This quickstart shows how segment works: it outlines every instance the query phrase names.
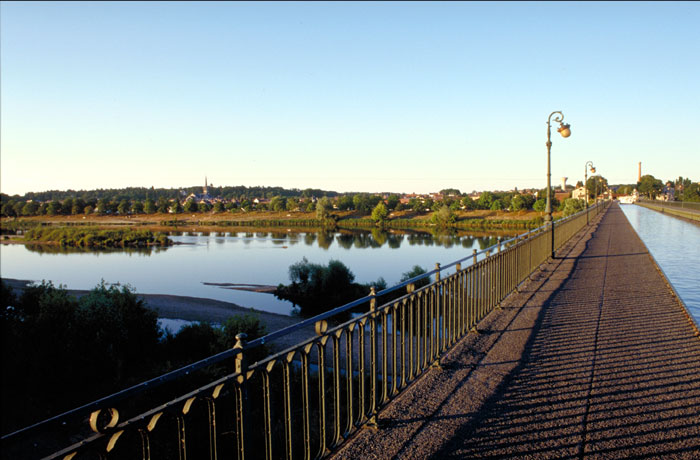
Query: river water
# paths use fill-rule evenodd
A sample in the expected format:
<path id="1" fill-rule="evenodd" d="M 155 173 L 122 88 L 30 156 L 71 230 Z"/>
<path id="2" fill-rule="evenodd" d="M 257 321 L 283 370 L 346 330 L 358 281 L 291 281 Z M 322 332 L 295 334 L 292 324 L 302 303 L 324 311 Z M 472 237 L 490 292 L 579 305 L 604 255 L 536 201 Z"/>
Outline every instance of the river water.
<path id="1" fill-rule="evenodd" d="M 695 320 L 700 324 L 700 226 L 636 205 L 620 205 L 628 220 L 662 269 Z"/>
<path id="2" fill-rule="evenodd" d="M 171 238 L 178 244 L 165 249 L 71 252 L 55 247 L 34 247 L 22 245 L 0 245 L 1 277 L 39 281 L 48 280 L 71 289 L 93 289 L 103 278 L 107 284 L 129 284 L 137 292 L 147 294 L 166 294 L 209 298 L 276 313 L 289 314 L 292 309 L 291 303 L 277 299 L 271 294 L 226 289 L 203 283 L 228 283 L 269 285 L 276 286 L 280 283 L 289 283 L 288 267 L 305 257 L 311 262 L 325 265 L 332 259 L 340 260 L 354 273 L 356 282 L 369 283 L 383 277 L 389 286 L 398 283 L 402 275 L 416 265 L 432 271 L 437 261 L 444 265 L 471 254 L 473 249 L 480 250 L 497 243 L 497 235 L 506 237 L 506 232 L 471 234 L 434 235 L 426 232 L 408 232 L 358 231 L 337 233 L 331 232 L 309 232 L 297 233 L 281 230 L 273 232 L 197 232 L 173 234 Z"/>

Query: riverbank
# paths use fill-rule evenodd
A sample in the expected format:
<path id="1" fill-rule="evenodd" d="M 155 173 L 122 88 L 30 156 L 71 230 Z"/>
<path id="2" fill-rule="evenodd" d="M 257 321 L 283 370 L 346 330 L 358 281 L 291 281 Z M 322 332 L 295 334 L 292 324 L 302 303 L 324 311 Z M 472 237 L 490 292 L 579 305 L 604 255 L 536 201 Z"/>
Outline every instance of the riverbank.
<path id="1" fill-rule="evenodd" d="M 61 226 L 86 225 L 105 227 L 118 226 L 137 226 L 156 231 L 164 231 L 181 228 L 196 228 L 200 230 L 211 228 L 249 227 L 270 228 L 280 227 L 289 228 L 322 228 L 328 225 L 322 221 L 318 220 L 314 212 L 280 212 L 266 211 L 240 212 L 230 212 L 186 213 L 174 214 L 166 213 L 123 215 L 75 215 L 35 216 L 16 218 L 3 217 L 0 221 L 3 229 L 11 229 L 20 222 L 31 225 L 57 225 Z M 453 213 L 457 221 L 449 226 L 456 228 L 483 228 L 494 229 L 525 228 L 534 225 L 543 217 L 544 213 L 531 210 L 525 210 L 512 212 L 506 211 L 478 210 L 466 211 L 458 210 Z M 436 227 L 431 221 L 432 212 L 407 211 L 393 211 L 383 225 L 388 228 L 425 228 Z M 355 228 L 361 227 L 376 228 L 376 224 L 371 221 L 370 216 L 352 211 L 333 211 L 335 226 L 342 228 L 346 227 Z M 559 217 L 560 213 L 555 213 L 555 217 Z"/>
<path id="2" fill-rule="evenodd" d="M 245 314 L 254 314 L 266 326 L 268 334 L 273 332 L 298 323 L 303 319 L 301 318 L 267 312 L 250 308 L 246 308 L 233 303 L 211 299 L 195 297 L 179 296 L 164 294 L 137 294 L 145 300 L 147 308 L 157 311 L 159 318 L 174 319 L 223 324 L 230 316 Z M 313 328 L 307 328 L 280 339 L 276 344 L 283 348 L 300 342 L 314 333 Z M 22 280 L 6 278 L 2 280 L 13 289 L 15 295 L 19 295 L 26 285 L 32 282 L 31 280 Z M 68 293 L 77 297 L 87 294 L 88 290 L 67 289 Z"/>

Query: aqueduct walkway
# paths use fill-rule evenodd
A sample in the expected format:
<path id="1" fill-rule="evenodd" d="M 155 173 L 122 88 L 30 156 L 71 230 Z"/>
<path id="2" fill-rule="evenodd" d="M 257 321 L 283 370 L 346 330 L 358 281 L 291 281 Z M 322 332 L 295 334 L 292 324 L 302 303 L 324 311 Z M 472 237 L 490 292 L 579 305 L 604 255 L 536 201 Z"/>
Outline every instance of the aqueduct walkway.
<path id="1" fill-rule="evenodd" d="M 442 367 L 433 369 L 379 413 L 379 429 L 358 431 L 332 458 L 339 459 L 431 458 L 436 459 L 494 458 L 700 458 L 700 339 L 698 332 L 617 204 L 613 205 L 580 236 L 576 236 L 517 293 L 508 297 L 501 307 L 479 324 L 479 334 L 469 334 L 442 361 Z"/>

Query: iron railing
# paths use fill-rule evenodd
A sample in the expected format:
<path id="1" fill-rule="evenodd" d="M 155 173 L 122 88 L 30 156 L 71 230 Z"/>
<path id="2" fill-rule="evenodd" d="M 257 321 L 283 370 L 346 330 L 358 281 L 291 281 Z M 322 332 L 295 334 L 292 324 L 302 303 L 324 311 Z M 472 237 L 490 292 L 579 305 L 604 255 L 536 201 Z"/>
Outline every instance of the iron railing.
<path id="1" fill-rule="evenodd" d="M 235 348 L 1 438 L 3 458 L 79 459 L 84 458 L 226 458 L 305 459 L 325 457 L 361 426 L 376 427 L 378 411 L 427 370 L 438 364 L 441 357 L 551 255 L 551 226 L 546 225 L 456 261 L 377 293 L 372 289 L 370 295 L 247 343 L 245 334 L 238 334 Z M 314 324 L 316 333 L 300 343 L 253 363 L 247 362 L 258 347 Z M 557 249 L 587 224 L 586 214 L 600 214 L 609 203 L 603 203 L 556 222 L 555 245 Z M 369 305 L 368 310 L 332 327 L 326 321 Z M 417 290 L 415 282 L 434 275 L 435 281 Z M 190 383 L 189 378 L 206 379 L 205 383 Z M 209 369 L 210 374 L 197 375 Z"/>

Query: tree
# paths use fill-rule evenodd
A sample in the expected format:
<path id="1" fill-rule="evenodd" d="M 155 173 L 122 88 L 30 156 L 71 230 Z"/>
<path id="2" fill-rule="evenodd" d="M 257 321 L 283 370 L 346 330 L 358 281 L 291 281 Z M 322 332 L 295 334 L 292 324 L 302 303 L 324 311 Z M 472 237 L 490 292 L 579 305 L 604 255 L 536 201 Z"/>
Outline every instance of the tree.
<path id="1" fill-rule="evenodd" d="M 285 209 L 285 201 L 282 197 L 278 195 L 279 196 L 274 196 L 271 200 L 269 204 L 269 208 L 274 211 L 284 211 Z"/>
<path id="2" fill-rule="evenodd" d="M 595 199 L 597 190 L 598 195 L 602 194 L 608 187 L 608 183 L 607 179 L 601 176 L 592 176 L 586 181 L 587 187 L 587 191 L 589 199 Z"/>
<path id="3" fill-rule="evenodd" d="M 125 199 L 124 199 L 119 202 L 117 209 L 117 211 L 120 215 L 124 215 L 128 214 L 130 207 L 129 202 Z"/>
<path id="4" fill-rule="evenodd" d="M 518 194 L 511 199 L 511 210 L 514 211 L 519 211 L 525 209 L 526 209 L 526 201 L 523 197 L 522 195 Z"/>
<path id="5" fill-rule="evenodd" d="M 684 187 L 681 196 L 682 201 L 689 202 L 700 202 L 700 183 L 691 183 Z"/>
<path id="6" fill-rule="evenodd" d="M 663 188 L 663 182 L 652 175 L 645 175 L 641 177 L 641 180 L 637 184 L 637 188 L 640 194 L 646 195 L 650 199 L 654 199 L 658 194 L 662 192 Z"/>
<path id="7" fill-rule="evenodd" d="M 467 210 L 472 210 L 476 208 L 476 204 L 474 200 L 470 197 L 468 196 L 464 196 L 461 201 L 462 205 Z"/>
<path id="8" fill-rule="evenodd" d="M 369 195 L 367 194 L 356 194 L 353 198 L 354 209 L 362 213 L 369 213 L 372 209 L 370 204 Z"/>
<path id="9" fill-rule="evenodd" d="M 188 199 L 185 203 L 183 207 L 183 211 L 187 213 L 193 213 L 197 212 L 198 209 L 197 204 L 193 199 Z"/>
<path id="10" fill-rule="evenodd" d="M 74 199 L 70 197 L 67 198 L 62 201 L 61 206 L 61 213 L 65 215 L 70 215 L 74 204 Z"/>
<path id="11" fill-rule="evenodd" d="M 224 212 L 225 208 L 223 203 L 220 201 L 216 201 L 213 206 L 213 212 L 218 213 Z"/>
<path id="12" fill-rule="evenodd" d="M 491 203 L 490 210 L 496 211 L 501 210 L 505 207 L 500 199 L 496 199 Z"/>
<path id="13" fill-rule="evenodd" d="M 338 198 L 338 203 L 337 205 L 339 210 L 350 210 L 354 209 L 354 204 L 353 197 L 352 197 L 348 195 L 344 195 Z"/>
<path id="14" fill-rule="evenodd" d="M 56 215 L 60 214 L 61 210 L 61 205 L 58 201 L 54 200 L 49 203 L 47 207 L 47 215 L 53 216 Z"/>
<path id="15" fill-rule="evenodd" d="M 295 306 L 299 306 L 301 315 L 307 317 L 313 316 L 339 306 L 366 295 L 369 290 L 367 286 L 359 285 L 354 283 L 354 275 L 347 266 L 337 260 L 331 260 L 327 266 L 311 263 L 304 257 L 300 262 L 294 264 L 289 267 L 289 277 L 292 284 L 288 285 L 279 284 L 274 294 L 278 298 L 291 301 Z"/>
<path id="16" fill-rule="evenodd" d="M 210 211 L 211 207 L 212 206 L 208 203 L 203 201 L 199 203 L 198 208 L 199 212 L 206 213 Z"/>
<path id="17" fill-rule="evenodd" d="M 299 208 L 299 204 L 297 200 L 294 198 L 292 198 L 291 197 L 286 199 L 285 206 L 286 210 L 291 212 L 296 210 Z"/>
<path id="18" fill-rule="evenodd" d="M 170 207 L 170 211 L 173 213 L 178 214 L 183 212 L 183 208 L 179 201 L 180 200 L 175 199 L 175 201 L 171 203 Z"/>
<path id="19" fill-rule="evenodd" d="M 374 208 L 372 212 L 371 217 L 377 224 L 381 224 L 387 219 L 388 215 L 388 211 L 384 203 L 380 201 Z"/>
<path id="20" fill-rule="evenodd" d="M 565 217 L 577 213 L 585 208 L 584 201 L 582 200 L 571 198 L 566 198 L 563 203 L 563 216 Z"/>
<path id="21" fill-rule="evenodd" d="M 149 198 L 145 200 L 143 211 L 147 214 L 152 214 L 156 212 L 156 207 L 154 201 Z"/>
<path id="22" fill-rule="evenodd" d="M 396 208 L 400 202 L 400 198 L 396 195 L 392 194 L 387 199 L 387 209 L 392 210 L 396 210 Z"/>
<path id="23" fill-rule="evenodd" d="M 482 193 L 478 200 L 476 202 L 477 209 L 481 209 L 483 210 L 490 209 L 492 204 L 494 200 L 494 196 L 493 193 L 487 191 Z"/>
<path id="24" fill-rule="evenodd" d="M 317 202 L 316 207 L 316 213 L 317 219 L 322 220 L 328 219 L 330 216 L 330 212 L 332 208 L 329 198 L 324 196 Z"/>
<path id="25" fill-rule="evenodd" d="M 77 215 L 82 213 L 86 205 L 86 204 L 84 200 L 80 198 L 76 198 L 73 202 L 72 206 L 70 211 L 72 215 Z"/>
<path id="26" fill-rule="evenodd" d="M 98 200 L 95 210 L 97 214 L 103 215 L 107 213 L 108 211 L 108 203 L 107 199 L 103 198 L 102 198 Z"/>
<path id="27" fill-rule="evenodd" d="M 438 210 L 433 213 L 431 217 L 431 222 L 439 226 L 443 227 L 455 222 L 456 220 L 456 216 L 448 206 L 443 206 Z"/>
<path id="28" fill-rule="evenodd" d="M 33 201 L 29 201 L 23 206 L 21 215 L 26 216 L 32 216 L 37 214 L 39 208 L 39 204 Z"/>
<path id="29" fill-rule="evenodd" d="M 427 273 L 427 271 L 423 268 L 416 264 L 411 270 L 403 273 L 401 278 L 400 283 L 407 281 L 412 278 Z M 414 283 L 416 289 L 418 289 L 429 284 L 430 284 L 430 277 L 426 277 L 418 280 Z"/>
<path id="30" fill-rule="evenodd" d="M 448 188 L 440 191 L 439 193 L 444 196 L 461 196 L 461 192 L 457 189 L 453 188 Z"/>
<path id="31" fill-rule="evenodd" d="M 170 204 L 168 200 L 164 197 L 159 197 L 157 201 L 156 208 L 156 212 L 161 213 L 168 213 L 170 206 Z"/>

